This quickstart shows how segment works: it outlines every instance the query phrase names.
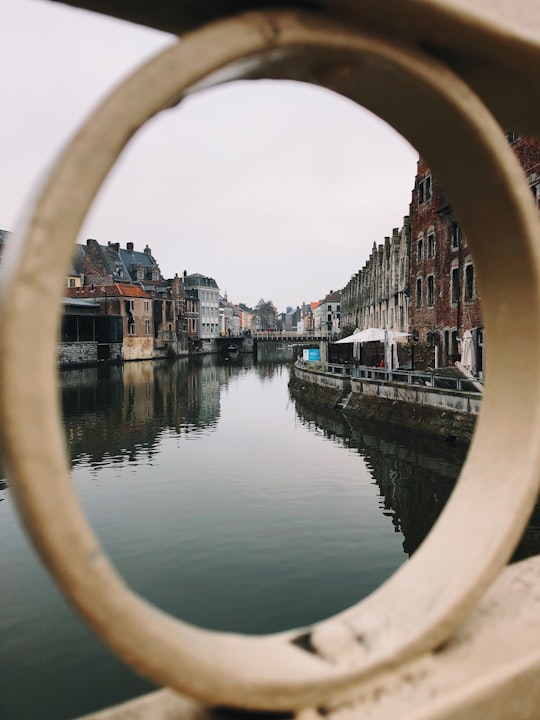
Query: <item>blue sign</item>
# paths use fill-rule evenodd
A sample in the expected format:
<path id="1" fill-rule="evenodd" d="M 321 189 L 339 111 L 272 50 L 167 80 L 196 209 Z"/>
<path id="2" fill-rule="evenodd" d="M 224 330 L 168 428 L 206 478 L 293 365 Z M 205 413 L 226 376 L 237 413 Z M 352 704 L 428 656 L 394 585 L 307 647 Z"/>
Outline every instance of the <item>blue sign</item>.
<path id="1" fill-rule="evenodd" d="M 303 351 L 303 355 L 304 355 L 303 359 L 309 361 L 320 361 L 320 350 L 318 349 L 307 349 Z"/>

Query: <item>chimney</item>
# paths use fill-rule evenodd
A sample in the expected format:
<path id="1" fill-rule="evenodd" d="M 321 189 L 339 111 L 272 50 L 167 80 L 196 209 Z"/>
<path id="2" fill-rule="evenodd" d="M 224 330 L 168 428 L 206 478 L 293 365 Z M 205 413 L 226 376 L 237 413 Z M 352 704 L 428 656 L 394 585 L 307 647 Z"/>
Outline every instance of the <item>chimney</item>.
<path id="1" fill-rule="evenodd" d="M 86 240 L 86 245 L 89 246 L 93 243 L 94 243 L 98 242 L 94 239 L 89 238 L 89 239 Z"/>
<path id="2" fill-rule="evenodd" d="M 126 247 L 127 250 L 131 252 L 133 252 L 134 248 L 134 243 L 132 242 L 127 242 Z"/>
<path id="3" fill-rule="evenodd" d="M 147 244 L 144 250 L 144 253 L 151 256 L 152 254 L 152 252 L 149 246 Z"/>

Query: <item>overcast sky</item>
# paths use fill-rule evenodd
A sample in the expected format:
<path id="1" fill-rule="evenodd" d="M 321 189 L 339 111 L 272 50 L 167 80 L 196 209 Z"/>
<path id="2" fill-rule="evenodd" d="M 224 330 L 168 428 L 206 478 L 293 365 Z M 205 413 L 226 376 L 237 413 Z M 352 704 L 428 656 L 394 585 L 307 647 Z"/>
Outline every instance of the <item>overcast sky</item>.
<path id="1" fill-rule="evenodd" d="M 382 242 L 408 213 L 418 154 L 395 131 L 351 101 L 314 86 L 276 81 L 243 81 L 198 93 L 153 121 L 136 136 L 106 182 L 81 231 L 79 243 L 91 237 L 101 242 L 134 242 L 137 250 L 149 245 L 165 276 L 198 272 L 214 277 L 229 300 L 254 306 L 260 298 L 273 301 L 279 309 L 321 299 L 331 290 L 341 289 L 368 258 L 373 244 Z M 0 0 L 0 90 L 1 94 L 0 131 L 1 144 L 0 229 L 15 230 L 27 197 L 61 148 L 100 98 L 138 65 L 175 40 L 172 36 L 43 0 Z"/>

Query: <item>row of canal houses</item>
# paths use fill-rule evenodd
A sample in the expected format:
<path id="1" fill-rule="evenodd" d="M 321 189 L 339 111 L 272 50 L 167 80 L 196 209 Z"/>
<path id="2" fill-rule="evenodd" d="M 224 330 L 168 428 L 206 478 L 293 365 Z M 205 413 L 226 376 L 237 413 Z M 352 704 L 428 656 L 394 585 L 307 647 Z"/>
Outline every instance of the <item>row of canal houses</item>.
<path id="1" fill-rule="evenodd" d="M 480 296 L 474 261 L 466 237 L 442 188 L 421 158 L 418 165 L 408 216 L 404 217 L 402 228 L 397 228 L 379 245 L 374 244 L 371 255 L 361 270 L 354 274 L 341 292 L 341 329 L 343 335 L 352 334 L 356 328 L 380 327 L 408 333 L 412 344 L 416 347 L 416 357 L 423 357 L 423 365 L 434 367 L 450 366 L 462 358 L 462 339 L 469 337 L 474 349 L 471 369 L 474 374 L 483 373 L 483 327 Z M 507 138 L 520 161 L 536 204 L 540 209 L 540 141 L 508 132 Z"/>
<path id="2" fill-rule="evenodd" d="M 198 273 L 165 279 L 150 248 L 146 246 L 142 251 L 136 250 L 132 241 L 121 247 L 119 243 L 100 244 L 94 239 L 88 239 L 85 244 L 76 244 L 71 267 L 66 275 L 66 287 L 58 350 L 58 363 L 63 366 L 89 364 L 101 361 L 124 361 L 174 357 L 212 350 L 215 338 L 222 335 L 241 335 L 251 327 L 252 315 L 247 308 L 231 303 L 220 295 L 219 287 L 214 279 Z M 0 230 L 0 258 L 11 233 Z"/>

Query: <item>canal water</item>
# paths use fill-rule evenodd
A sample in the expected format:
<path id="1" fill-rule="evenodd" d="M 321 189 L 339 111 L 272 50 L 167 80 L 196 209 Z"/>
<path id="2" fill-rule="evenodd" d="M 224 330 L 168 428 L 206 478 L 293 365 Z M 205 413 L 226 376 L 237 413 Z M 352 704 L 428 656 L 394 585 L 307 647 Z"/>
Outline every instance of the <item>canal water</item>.
<path id="1" fill-rule="evenodd" d="M 305 625 L 340 611 L 370 593 L 414 552 L 429 530 L 451 492 L 467 448 L 393 429 L 349 421 L 332 412 L 321 412 L 290 397 L 287 386 L 291 347 L 269 345 L 255 358 L 248 354 L 230 358 L 208 356 L 171 362 L 148 362 L 61 371 L 61 388 L 67 444 L 78 494 L 99 538 L 118 569 L 135 590 L 166 611 L 207 628 L 262 634 Z M 2 608 L 0 618 L 0 715 L 3 720 L 69 720 L 153 689 L 111 656 L 72 611 L 40 565 L 17 521 L 10 489 L 4 482 L 0 494 L 0 547 Z"/>

